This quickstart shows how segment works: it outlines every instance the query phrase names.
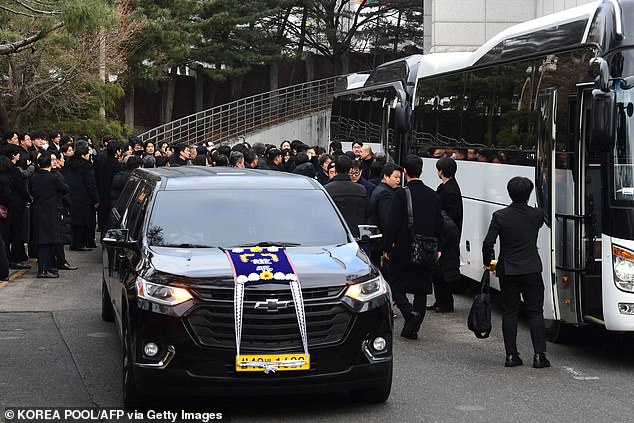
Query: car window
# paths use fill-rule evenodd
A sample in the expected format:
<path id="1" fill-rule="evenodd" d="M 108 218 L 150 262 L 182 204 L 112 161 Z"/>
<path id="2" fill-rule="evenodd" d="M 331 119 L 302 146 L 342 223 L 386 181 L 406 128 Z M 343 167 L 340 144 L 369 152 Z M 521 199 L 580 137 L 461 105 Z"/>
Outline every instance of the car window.
<path id="1" fill-rule="evenodd" d="M 200 246 L 214 246 L 225 247 L 255 244 L 263 242 L 274 242 L 298 244 L 305 246 L 337 245 L 348 242 L 347 232 L 333 205 L 324 192 L 320 190 L 259 190 L 255 191 L 239 190 L 195 190 L 193 191 L 162 191 L 158 193 L 153 207 L 147 232 L 148 244 L 157 246 L 190 244 Z"/>
<path id="2" fill-rule="evenodd" d="M 120 195 L 117 202 L 114 206 L 120 216 L 122 216 L 124 213 L 131 197 L 132 197 L 139 184 L 139 178 L 133 175 L 131 175 Z"/>
<path id="3" fill-rule="evenodd" d="M 139 236 L 140 229 L 141 229 L 147 206 L 152 195 L 152 188 L 148 184 L 143 182 L 139 186 L 132 198 L 124 216 L 124 227 L 129 230 L 130 239 L 137 240 Z"/>

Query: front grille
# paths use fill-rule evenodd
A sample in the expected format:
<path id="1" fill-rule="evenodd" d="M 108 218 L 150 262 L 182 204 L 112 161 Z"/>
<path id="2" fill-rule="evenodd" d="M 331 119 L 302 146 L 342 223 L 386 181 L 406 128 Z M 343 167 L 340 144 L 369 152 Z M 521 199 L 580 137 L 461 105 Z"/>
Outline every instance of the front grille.
<path id="1" fill-rule="evenodd" d="M 246 288 L 245 295 L 241 348 L 241 352 L 302 351 L 302 343 L 290 289 L 282 290 L 267 290 Z M 196 293 L 201 297 L 210 299 L 197 307 L 188 317 L 188 323 L 199 344 L 207 346 L 235 348 L 235 337 L 233 303 L 233 289 L 214 288 L 205 290 L 197 289 Z M 303 289 L 302 293 L 304 297 L 309 346 L 313 346 L 336 343 L 342 340 L 352 319 L 352 314 L 340 301 L 341 287 Z M 256 302 L 265 301 L 274 297 L 280 301 L 291 301 L 287 308 L 281 308 L 274 312 L 270 312 L 265 309 L 254 309 Z"/>

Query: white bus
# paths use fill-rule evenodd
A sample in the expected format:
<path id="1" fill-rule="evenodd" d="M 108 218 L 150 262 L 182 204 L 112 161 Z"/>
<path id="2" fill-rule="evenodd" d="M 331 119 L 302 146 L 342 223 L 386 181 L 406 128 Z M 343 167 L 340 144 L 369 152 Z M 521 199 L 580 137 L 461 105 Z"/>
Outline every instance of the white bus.
<path id="1" fill-rule="evenodd" d="M 342 143 L 344 151 L 350 150 L 352 141 L 358 140 L 370 145 L 374 152 L 385 152 L 395 161 L 400 162 L 402 158 L 409 150 L 410 124 L 413 96 L 417 75 L 418 65 L 423 55 L 413 55 L 402 59 L 398 59 L 381 65 L 371 72 L 350 74 L 339 78 L 337 82 L 331 112 L 330 141 L 338 141 Z"/>
<path id="2" fill-rule="evenodd" d="M 462 274 L 478 281 L 482 274 L 482 243 L 493 212 L 509 204 L 505 183 L 514 176 L 524 176 L 535 182 L 535 191 L 529 203 L 545 209 L 546 221 L 539 235 L 538 245 L 544 268 L 545 298 L 544 311 L 549 339 L 557 341 L 569 325 L 597 323 L 612 331 L 634 331 L 634 89 L 630 90 L 634 83 L 634 0 L 604 0 L 514 26 L 494 37 L 475 52 L 460 54 L 432 54 L 421 57 L 415 89 L 408 150 L 424 158 L 424 181 L 434 188 L 439 182 L 435 170 L 435 158 L 449 153 L 458 160 L 457 178 L 463 194 L 464 220 L 461 242 Z M 492 285 L 499 289 L 499 282 L 494 278 Z"/>

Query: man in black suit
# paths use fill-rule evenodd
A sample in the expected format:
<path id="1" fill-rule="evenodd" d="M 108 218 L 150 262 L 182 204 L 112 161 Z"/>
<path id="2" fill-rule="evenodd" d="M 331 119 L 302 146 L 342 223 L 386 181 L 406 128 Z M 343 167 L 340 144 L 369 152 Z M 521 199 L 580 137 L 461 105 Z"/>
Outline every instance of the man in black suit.
<path id="1" fill-rule="evenodd" d="M 500 279 L 503 308 L 503 322 L 502 327 L 506 353 L 505 367 L 513 367 L 523 364 L 518 352 L 516 343 L 518 314 L 520 307 L 520 293 L 524 300 L 534 351 L 533 367 L 538 368 L 549 367 L 550 364 L 545 355 L 546 347 L 546 340 L 543 315 L 544 287 L 541 275 L 542 265 L 537 248 L 538 231 L 544 222 L 544 215 L 541 209 L 528 206 L 527 202 L 533 189 L 533 184 L 529 179 L 522 177 L 514 177 L 507 183 L 507 190 L 513 202 L 507 207 L 494 213 L 482 248 L 484 265 L 488 265 L 494 257 L 494 245 L 498 235 L 500 239 L 500 253 L 495 270 Z"/>
<path id="2" fill-rule="evenodd" d="M 370 199 L 370 214 L 369 223 L 377 226 L 383 235 L 386 233 L 388 227 L 391 208 L 394 194 L 396 190 L 400 185 L 402 172 L 402 168 L 393 163 L 386 163 L 382 169 L 382 180 L 375 188 Z M 375 265 L 379 266 L 383 251 L 383 241 L 382 239 L 373 246 L 373 251 L 372 258 Z M 385 276 L 386 274 L 385 269 L 381 268 Z"/>
<path id="3" fill-rule="evenodd" d="M 410 232 L 408 226 L 408 212 L 406 190 L 398 189 L 394 195 L 387 233 L 384 238 L 384 258 L 390 261 L 390 275 L 389 279 L 394 301 L 406 320 L 400 336 L 410 339 L 417 339 L 417 333 L 424 318 L 426 307 L 426 296 L 431 293 L 433 269 L 424 269 L 410 262 Z M 438 241 L 438 246 L 442 245 L 442 217 L 439 198 L 437 194 L 420 180 L 423 164 L 422 159 L 414 155 L 408 155 L 403 164 L 405 179 L 411 193 L 414 225 L 413 229 L 416 234 L 428 237 L 435 237 Z M 406 295 L 408 293 L 414 294 L 414 304 L 410 303 Z"/>
<path id="4" fill-rule="evenodd" d="M 455 232 L 455 236 L 445 233 L 445 244 L 443 248 L 443 254 L 440 260 L 440 264 L 433 283 L 434 287 L 435 303 L 427 308 L 438 313 L 452 312 L 454 308 L 454 301 L 451 288 L 455 286 L 460 277 L 460 236 L 462 228 L 463 214 L 463 209 L 461 192 L 455 177 L 457 169 L 456 161 L 448 155 L 439 159 L 436 163 L 438 175 L 442 182 L 436 189 L 440 199 L 441 209 L 446 215 L 445 222 L 450 224 L 445 224 L 446 232 Z M 452 221 L 447 222 L 447 216 Z"/>
<path id="5" fill-rule="evenodd" d="M 358 238 L 359 234 L 358 224 L 364 224 L 368 214 L 368 202 L 366 188 L 363 186 L 352 181 L 349 175 L 349 172 L 352 166 L 352 160 L 348 157 L 343 155 L 336 158 L 335 162 L 336 176 L 324 187 L 337 206 L 354 236 Z"/>

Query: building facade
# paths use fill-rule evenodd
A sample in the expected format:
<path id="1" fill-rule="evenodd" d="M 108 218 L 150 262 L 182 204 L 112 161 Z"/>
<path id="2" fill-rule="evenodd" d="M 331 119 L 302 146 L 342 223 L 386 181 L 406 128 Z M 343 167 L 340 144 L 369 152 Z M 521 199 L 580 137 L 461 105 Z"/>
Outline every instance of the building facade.
<path id="1" fill-rule="evenodd" d="M 473 51 L 495 35 L 505 29 L 516 24 L 574 7 L 593 2 L 595 0 L 424 0 L 425 19 L 424 24 L 425 28 L 424 53 L 436 52 Z"/>

